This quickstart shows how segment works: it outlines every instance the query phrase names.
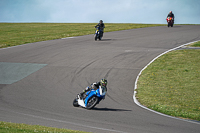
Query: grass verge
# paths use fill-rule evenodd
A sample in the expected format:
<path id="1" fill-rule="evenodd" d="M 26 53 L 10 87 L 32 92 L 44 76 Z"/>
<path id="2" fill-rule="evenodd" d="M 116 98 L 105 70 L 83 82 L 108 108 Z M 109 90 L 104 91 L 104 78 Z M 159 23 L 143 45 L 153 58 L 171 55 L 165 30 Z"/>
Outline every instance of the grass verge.
<path id="1" fill-rule="evenodd" d="M 3 133 L 37 133 L 35 132 L 40 133 L 88 133 L 86 132 L 78 131 L 63 129 L 55 128 L 51 127 L 47 127 L 43 126 L 35 125 L 19 124 L 15 123 L 4 122 L 0 121 L 0 132 Z"/>
<path id="2" fill-rule="evenodd" d="M 19 45 L 23 44 L 36 42 L 50 40 L 64 38 L 68 37 L 85 35 L 94 34 L 95 30 L 94 25 L 95 27 L 96 23 L 0 23 L 0 48 L 2 48 Z M 139 28 L 149 27 L 160 26 L 164 26 L 161 24 L 119 24 L 113 23 L 115 24 L 109 23 L 105 23 L 105 27 L 106 25 L 105 32 L 107 32 L 132 29 Z"/>
<path id="3" fill-rule="evenodd" d="M 200 87 L 199 89 L 200 83 L 199 81 L 200 77 L 200 49 L 196 50 L 179 50 L 170 52 L 160 57 L 146 68 L 142 73 L 138 81 L 137 97 L 139 102 L 144 105 L 151 109 L 155 110 L 162 113 L 177 117 L 186 118 L 200 121 Z"/>
<path id="4" fill-rule="evenodd" d="M 190 47 L 200 47 L 200 41 L 193 43 L 187 46 Z"/>

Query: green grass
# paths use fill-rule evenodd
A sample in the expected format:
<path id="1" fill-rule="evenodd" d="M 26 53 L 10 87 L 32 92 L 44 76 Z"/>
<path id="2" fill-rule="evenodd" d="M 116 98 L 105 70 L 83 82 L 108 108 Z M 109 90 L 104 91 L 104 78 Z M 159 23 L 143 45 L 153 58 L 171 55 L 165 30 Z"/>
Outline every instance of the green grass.
<path id="1" fill-rule="evenodd" d="M 4 122 L 0 121 L 0 132 L 3 133 L 85 133 L 87 132 L 78 131 L 63 129 L 55 128 L 51 127 L 47 127 L 43 126 L 35 125 L 19 124 L 15 123 Z"/>
<path id="2" fill-rule="evenodd" d="M 200 47 L 200 41 L 193 43 L 187 46 L 192 47 Z"/>
<path id="3" fill-rule="evenodd" d="M 75 36 L 79 36 L 93 34 L 95 33 L 95 30 L 94 26 L 98 23 L 0 23 L 0 48 L 2 48 L 19 45 L 23 44 L 36 42 L 50 40 L 63 38 Z M 110 23 L 106 23 L 105 26 L 106 26 L 105 31 L 106 32 L 116 31 L 123 30 L 139 28 L 150 27 L 159 26 L 163 26 L 160 24 L 118 24 L 114 23 L 114 24 Z"/>
<path id="4" fill-rule="evenodd" d="M 200 50 L 176 50 L 178 51 L 173 51 L 162 56 L 156 60 L 151 64 L 144 70 L 139 78 L 138 85 L 137 93 L 137 97 L 140 103 L 146 106 L 151 109 L 155 110 L 159 112 L 177 117 L 186 118 L 200 121 L 200 81 L 199 83 L 200 77 Z"/>

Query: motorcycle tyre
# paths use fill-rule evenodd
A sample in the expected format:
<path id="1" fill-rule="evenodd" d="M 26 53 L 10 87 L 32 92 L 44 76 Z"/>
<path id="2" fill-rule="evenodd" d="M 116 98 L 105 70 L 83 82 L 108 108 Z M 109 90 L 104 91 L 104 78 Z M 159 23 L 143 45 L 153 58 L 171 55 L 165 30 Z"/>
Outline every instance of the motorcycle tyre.
<path id="1" fill-rule="evenodd" d="M 73 104 L 74 107 L 79 107 L 79 105 L 77 99 L 74 99 Z"/>
<path id="2" fill-rule="evenodd" d="M 97 41 L 97 35 L 95 35 L 95 41 Z"/>
<path id="3" fill-rule="evenodd" d="M 87 106 L 86 104 L 86 109 L 89 109 L 87 110 L 94 108 L 98 102 L 98 100 L 99 102 L 98 97 L 94 96 L 92 97 L 88 100 Z M 95 101 L 91 104 L 93 105 L 89 106 L 88 105 L 90 102 L 89 101 L 93 98 L 95 98 Z"/>

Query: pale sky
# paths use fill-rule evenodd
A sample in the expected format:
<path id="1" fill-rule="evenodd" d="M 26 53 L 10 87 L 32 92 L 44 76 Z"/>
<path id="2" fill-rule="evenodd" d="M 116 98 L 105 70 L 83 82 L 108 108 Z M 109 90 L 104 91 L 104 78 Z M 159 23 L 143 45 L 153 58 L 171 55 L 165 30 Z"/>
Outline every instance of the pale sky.
<path id="1" fill-rule="evenodd" d="M 162 24 L 166 24 L 166 18 L 169 11 L 173 12 L 175 16 L 175 24 L 200 24 L 200 0 L 97 0 L 37 0 L 0 0 L 0 22 L 35 22 L 70 23 L 98 23 L 101 18 L 105 23 L 137 23 Z"/>

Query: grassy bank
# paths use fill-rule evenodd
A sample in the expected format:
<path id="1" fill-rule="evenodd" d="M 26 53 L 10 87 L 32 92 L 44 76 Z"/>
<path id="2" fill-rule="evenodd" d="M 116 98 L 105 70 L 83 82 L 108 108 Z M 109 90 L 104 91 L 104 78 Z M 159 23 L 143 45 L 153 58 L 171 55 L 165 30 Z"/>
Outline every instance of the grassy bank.
<path id="1" fill-rule="evenodd" d="M 19 124 L 15 123 L 1 122 L 0 120 L 0 132 L 3 133 L 85 133 L 87 132 L 77 131 L 64 129 L 60 129 L 51 127 L 47 127 L 43 126 L 35 125 Z"/>
<path id="2" fill-rule="evenodd" d="M 190 47 L 200 47 L 200 41 L 193 43 L 187 46 Z"/>
<path id="3" fill-rule="evenodd" d="M 0 48 L 2 48 L 19 45 L 29 43 L 43 41 L 56 39 L 69 37 L 76 36 L 86 35 L 95 33 L 95 28 L 93 27 L 97 24 L 95 23 L 0 23 Z M 116 31 L 123 30 L 139 28 L 150 27 L 157 26 L 161 26 L 163 25 L 155 24 L 116 24 L 106 23 L 105 26 L 106 26 L 105 31 L 106 32 Z"/>
<path id="4" fill-rule="evenodd" d="M 200 83 L 199 81 L 200 77 L 200 50 L 178 50 L 166 54 L 162 56 L 155 61 L 146 68 L 142 73 L 139 79 L 138 83 L 137 96 L 140 103 L 146 106 L 151 109 L 155 110 L 159 112 L 177 117 L 187 118 L 200 121 L 200 87 L 199 89 Z"/>

